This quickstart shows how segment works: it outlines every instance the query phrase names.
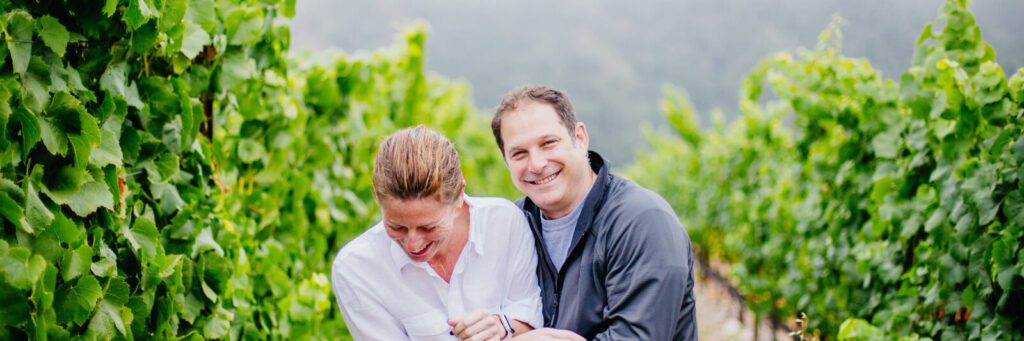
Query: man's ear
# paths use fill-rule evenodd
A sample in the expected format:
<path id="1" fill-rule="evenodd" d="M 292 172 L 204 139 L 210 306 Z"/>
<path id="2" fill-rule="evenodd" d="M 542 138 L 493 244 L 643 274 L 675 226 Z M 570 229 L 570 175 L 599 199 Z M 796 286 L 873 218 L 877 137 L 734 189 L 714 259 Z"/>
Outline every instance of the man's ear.
<path id="1" fill-rule="evenodd" d="M 577 122 L 575 131 L 574 142 L 581 146 L 584 151 L 589 150 L 589 138 L 584 122 Z"/>

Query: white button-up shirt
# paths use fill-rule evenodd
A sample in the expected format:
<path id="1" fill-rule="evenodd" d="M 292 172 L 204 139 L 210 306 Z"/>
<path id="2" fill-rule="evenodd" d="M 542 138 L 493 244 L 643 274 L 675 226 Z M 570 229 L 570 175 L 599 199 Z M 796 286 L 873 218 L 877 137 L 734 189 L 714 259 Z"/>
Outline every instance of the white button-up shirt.
<path id="1" fill-rule="evenodd" d="M 469 238 L 455 265 L 449 282 L 445 282 L 426 262 L 413 262 L 399 245 L 388 236 L 382 223 L 378 223 L 346 244 L 338 253 L 332 265 L 332 288 L 351 335 L 357 340 L 453 340 L 447 320 L 482 308 L 493 314 L 503 314 L 538 328 L 543 325 L 542 306 L 536 272 L 537 259 L 533 237 L 521 210 L 505 198 L 466 197 L 470 214 Z"/>

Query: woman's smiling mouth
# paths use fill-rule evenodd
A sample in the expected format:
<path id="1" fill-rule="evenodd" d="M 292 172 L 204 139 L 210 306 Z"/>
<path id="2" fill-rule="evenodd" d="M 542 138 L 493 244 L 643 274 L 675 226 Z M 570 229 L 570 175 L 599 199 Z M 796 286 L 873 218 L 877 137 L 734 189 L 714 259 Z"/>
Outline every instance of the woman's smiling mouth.
<path id="1" fill-rule="evenodd" d="M 433 243 L 434 242 L 430 242 L 421 249 L 422 250 L 416 251 L 409 251 L 410 253 L 411 254 L 415 256 L 420 256 L 424 255 Z"/>

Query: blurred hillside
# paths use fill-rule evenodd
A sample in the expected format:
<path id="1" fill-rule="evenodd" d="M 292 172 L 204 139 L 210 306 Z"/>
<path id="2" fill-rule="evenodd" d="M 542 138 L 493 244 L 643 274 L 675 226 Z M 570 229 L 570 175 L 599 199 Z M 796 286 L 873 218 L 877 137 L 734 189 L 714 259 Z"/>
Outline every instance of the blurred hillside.
<path id="1" fill-rule="evenodd" d="M 925 25 L 934 21 L 942 0 L 785 0 L 718 1 L 714 0 L 626 2 L 605 0 L 524 1 L 300 0 L 292 26 L 292 49 L 370 50 L 390 43 L 392 36 L 413 19 L 425 19 L 432 28 L 427 43 L 427 69 L 447 76 L 464 79 L 472 84 L 476 105 L 489 112 L 508 89 L 524 83 L 542 83 L 568 90 L 580 117 L 590 128 L 593 148 L 603 152 L 620 166 L 632 161 L 632 152 L 643 145 L 641 127 L 646 121 L 659 126 L 663 121 L 658 108 L 662 85 L 668 83 L 687 89 L 701 114 L 703 126 L 711 123 L 710 113 L 717 107 L 728 120 L 738 115 L 736 92 L 740 79 L 762 58 L 776 51 L 814 45 L 818 36 L 835 14 L 844 18 L 843 37 L 844 55 L 867 58 L 886 78 L 895 79 L 910 66 L 914 43 Z M 997 61 L 1009 73 L 1024 66 L 1024 40 L 1017 35 L 1024 30 L 1024 0 L 983 0 L 972 5 L 984 38 L 998 52 Z"/>

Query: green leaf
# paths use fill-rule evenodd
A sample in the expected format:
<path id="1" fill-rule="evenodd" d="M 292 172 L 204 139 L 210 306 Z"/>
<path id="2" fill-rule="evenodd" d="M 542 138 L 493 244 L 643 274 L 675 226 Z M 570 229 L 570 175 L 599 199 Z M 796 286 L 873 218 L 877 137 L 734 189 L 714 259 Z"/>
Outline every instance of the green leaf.
<path id="1" fill-rule="evenodd" d="M 58 323 L 63 324 L 69 322 L 73 322 L 78 325 L 82 325 L 89 317 L 103 295 L 103 290 L 98 281 L 95 277 L 86 275 L 80 278 L 75 282 L 66 282 L 59 288 L 55 294 L 55 309 L 57 313 Z"/>
<path id="2" fill-rule="evenodd" d="M 961 300 L 964 307 L 970 308 L 974 306 L 974 302 L 976 298 L 976 293 L 972 285 L 968 285 L 961 294 Z"/>
<path id="3" fill-rule="evenodd" d="M 19 326 L 25 324 L 32 315 L 27 296 L 25 292 L 10 285 L 5 281 L 0 281 L 0 311 L 0 326 Z"/>
<path id="4" fill-rule="evenodd" d="M 52 226 L 55 232 L 57 241 L 64 243 L 72 247 L 72 248 L 78 246 L 84 239 L 84 233 L 75 223 L 75 222 L 68 218 L 58 211 L 54 216 L 54 220 Z"/>
<path id="5" fill-rule="evenodd" d="M 185 17 L 187 22 L 191 22 L 199 24 L 206 32 L 214 32 L 217 28 L 218 22 L 214 4 L 212 0 L 193 0 L 188 2 L 188 6 Z"/>
<path id="6" fill-rule="evenodd" d="M 289 19 L 293 18 L 295 14 L 295 10 L 296 0 L 285 0 L 281 8 L 281 13 L 284 17 Z"/>
<path id="7" fill-rule="evenodd" d="M 0 81 L 0 132 L 6 131 L 7 124 L 11 115 L 13 112 L 11 105 L 11 98 L 14 94 L 11 90 L 17 90 L 20 86 L 15 79 L 9 79 L 9 82 L 4 82 Z M 2 58 L 4 56 L 0 56 L 0 69 L 3 65 Z M 4 83 L 13 83 L 11 88 L 8 88 L 7 84 Z"/>
<path id="8" fill-rule="evenodd" d="M 68 138 L 60 128 L 49 119 L 44 118 L 40 120 L 41 131 L 41 135 L 44 146 L 53 154 L 63 156 L 67 154 L 68 148 Z"/>
<path id="9" fill-rule="evenodd" d="M 117 5 L 119 1 L 120 0 L 106 0 L 106 1 L 103 7 L 102 12 L 105 16 L 109 18 L 110 17 L 116 12 Z"/>
<path id="10" fill-rule="evenodd" d="M 5 178 L 0 177 L 0 192 L 6 193 L 15 201 L 21 201 L 25 200 L 25 192 L 17 185 L 13 182 Z"/>
<path id="11" fill-rule="evenodd" d="M 1024 165 L 1024 136 L 1020 136 L 1011 146 L 1011 150 L 1014 156 L 1018 160 L 1018 164 Z"/>
<path id="12" fill-rule="evenodd" d="M 190 323 L 195 323 L 195 320 L 200 314 L 205 305 L 202 300 L 196 297 L 190 292 L 185 295 L 184 309 L 182 311 L 182 317 Z"/>
<path id="13" fill-rule="evenodd" d="M 69 196 L 77 192 L 83 184 L 92 180 L 91 176 L 87 171 L 71 166 L 66 166 L 60 170 L 57 174 L 46 174 L 45 184 L 42 190 L 52 200 L 58 204 L 65 205 L 70 203 Z M 42 169 L 33 171 L 43 173 Z"/>
<path id="14" fill-rule="evenodd" d="M 22 85 L 21 93 L 24 107 L 33 113 L 38 114 L 42 112 L 44 107 L 49 99 L 49 77 L 45 77 L 31 71 L 22 75 L 21 81 Z"/>
<path id="15" fill-rule="evenodd" d="M 152 23 L 144 25 L 132 33 L 131 48 L 132 52 L 139 54 L 148 54 L 154 47 L 158 34 Z"/>
<path id="16" fill-rule="evenodd" d="M 114 195 L 111 194 L 110 188 L 100 181 L 89 181 L 81 185 L 75 193 L 69 196 L 49 195 L 50 199 L 60 204 L 70 206 L 72 211 L 79 215 L 80 217 L 84 217 L 102 207 L 107 209 L 114 210 Z"/>
<path id="17" fill-rule="evenodd" d="M 28 68 L 31 56 L 33 35 L 33 24 L 31 15 L 27 12 L 21 9 L 17 9 L 7 13 L 3 27 L 3 31 L 13 64 L 13 71 L 20 74 L 24 74 Z"/>
<path id="18" fill-rule="evenodd" d="M 45 269 L 46 263 L 45 259 L 40 255 L 32 255 L 28 249 L 17 247 L 12 247 L 8 251 L 6 256 L 0 256 L 0 272 L 3 276 L 3 281 L 21 290 L 28 290 L 33 286 Z"/>
<path id="19" fill-rule="evenodd" d="M 224 24 L 227 30 L 230 45 L 248 45 L 256 43 L 258 41 L 264 25 L 264 16 L 260 7 L 250 7 L 248 8 L 238 8 L 231 12 L 224 20 Z"/>
<path id="20" fill-rule="evenodd" d="M 89 142 L 79 135 L 74 134 L 67 137 L 72 147 L 74 159 L 74 166 L 80 168 L 85 168 L 88 164 L 88 160 L 91 155 L 92 148 Z"/>
<path id="21" fill-rule="evenodd" d="M 925 26 L 925 27 L 915 44 L 916 45 L 920 45 L 932 37 L 933 34 L 932 29 L 932 24 L 930 23 Z"/>
<path id="22" fill-rule="evenodd" d="M 24 212 L 22 208 L 18 203 L 8 196 L 7 192 L 0 192 L 0 214 L 15 226 L 21 229 L 30 228 L 32 227 L 23 227 L 21 222 L 24 216 Z"/>
<path id="23" fill-rule="evenodd" d="M 195 58 L 204 48 L 204 47 L 212 42 L 208 34 L 200 25 L 190 22 L 186 22 L 186 28 L 183 39 L 184 40 L 180 51 L 187 57 L 191 59 Z"/>
<path id="24" fill-rule="evenodd" d="M 50 47 L 58 56 L 62 57 L 64 56 L 69 39 L 69 33 L 64 25 L 59 22 L 56 18 L 47 15 L 42 17 L 38 20 L 41 26 L 40 36 L 46 46 Z"/>
<path id="25" fill-rule="evenodd" d="M 218 80 L 221 90 L 230 90 L 235 88 L 241 83 L 255 76 L 256 72 L 255 65 L 252 60 L 247 58 L 241 52 L 233 52 L 231 53 L 226 53 L 221 62 L 221 69 Z"/>
<path id="26" fill-rule="evenodd" d="M 64 281 L 69 281 L 80 276 L 89 274 L 89 271 L 92 264 L 93 250 L 89 245 L 84 243 L 78 248 L 65 254 L 64 258 L 61 263 L 61 275 Z"/>
<path id="27" fill-rule="evenodd" d="M 138 217 L 129 231 L 125 224 L 122 231 L 132 248 L 141 259 L 153 259 L 159 250 L 163 250 L 160 243 L 160 235 L 153 221 L 146 217 Z"/>
<path id="28" fill-rule="evenodd" d="M 245 163 L 251 163 L 261 159 L 266 153 L 264 147 L 260 144 L 249 139 L 244 139 L 239 142 L 237 152 L 240 160 Z"/>
<path id="29" fill-rule="evenodd" d="M 127 339 L 133 339 L 131 329 L 125 327 L 131 324 L 133 317 L 130 308 L 123 306 L 128 302 L 129 294 L 129 285 L 121 278 L 114 277 L 109 280 L 102 300 L 97 307 L 95 314 L 89 324 L 88 330 L 103 339 L 108 340 L 112 339 L 119 334 Z"/>
<path id="30" fill-rule="evenodd" d="M 131 32 L 137 29 L 147 22 L 148 22 L 150 18 L 154 16 L 154 12 L 147 0 L 129 0 L 128 3 L 129 3 L 124 15 L 123 20 Z"/>
<path id="31" fill-rule="evenodd" d="M 110 164 L 120 167 L 122 164 L 123 154 L 119 143 L 121 132 L 121 128 L 123 121 L 119 116 L 113 115 L 106 120 L 101 130 L 99 147 L 93 149 L 89 159 L 89 162 L 97 166 L 102 167 Z"/>
<path id="32" fill-rule="evenodd" d="M 224 252 L 220 245 L 214 240 L 211 228 L 207 227 L 202 230 L 196 238 L 192 250 L 191 258 L 195 258 L 202 252 L 211 250 L 215 251 L 219 256 L 224 256 Z"/>
<path id="33" fill-rule="evenodd" d="M 840 327 L 837 338 L 839 340 L 859 341 L 878 340 L 885 340 L 885 335 L 882 330 L 874 326 L 862 319 L 856 318 L 852 318 L 844 321 Z"/>
<path id="34" fill-rule="evenodd" d="M 92 263 L 91 270 L 94 275 L 106 277 L 112 275 L 117 265 L 116 266 L 117 255 L 101 240 L 98 246 L 99 254 L 101 258 L 99 261 Z"/>
<path id="35" fill-rule="evenodd" d="M 55 218 L 53 214 L 44 204 L 39 197 L 34 184 L 30 181 L 26 181 L 26 193 L 25 212 L 28 224 L 31 225 L 33 230 L 39 231 L 43 231 L 47 229 Z"/>
<path id="36" fill-rule="evenodd" d="M 1024 190 L 1017 190 L 1007 195 L 1004 202 L 1003 209 L 1004 214 L 1007 216 L 1007 224 L 1019 226 L 1024 226 Z"/>
<path id="37" fill-rule="evenodd" d="M 15 111 L 13 118 L 19 122 L 21 126 L 22 144 L 22 153 L 27 155 L 32 148 L 38 143 L 41 137 L 40 124 L 38 119 L 35 115 L 18 107 Z"/>
<path id="38" fill-rule="evenodd" d="M 182 23 L 186 13 L 187 5 L 188 0 L 166 0 L 159 3 L 162 7 L 157 11 L 159 14 L 158 25 L 157 30 L 161 32 L 171 31 L 174 27 Z"/>
<path id="39" fill-rule="evenodd" d="M 213 318 L 208 321 L 203 328 L 203 333 L 206 338 L 211 339 L 217 339 L 225 337 L 230 330 L 230 318 L 224 310 L 218 308 Z"/>
<path id="40" fill-rule="evenodd" d="M 900 136 L 898 131 L 888 131 L 875 136 L 871 142 L 873 150 L 878 157 L 887 158 L 895 158 L 900 150 L 901 141 Z"/>
<path id="41" fill-rule="evenodd" d="M 102 75 L 100 79 L 100 88 L 121 99 L 127 100 L 128 84 L 127 78 L 128 64 L 124 62 L 121 62 L 108 67 Z"/>
<path id="42" fill-rule="evenodd" d="M 176 212 L 186 205 L 181 198 L 177 188 L 173 183 L 153 183 L 151 186 L 151 191 L 154 197 L 160 202 L 161 208 L 161 212 L 166 215 L 169 215 Z"/>

